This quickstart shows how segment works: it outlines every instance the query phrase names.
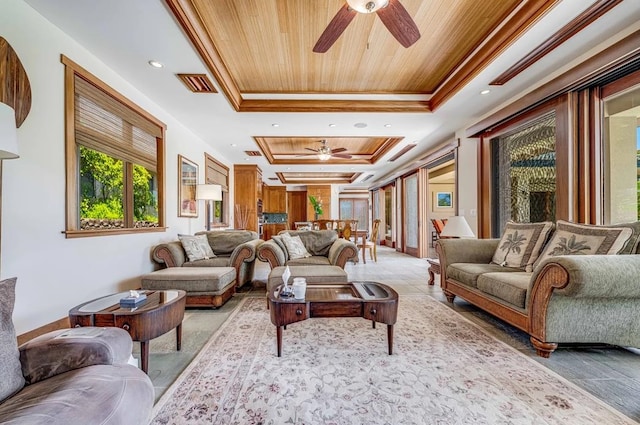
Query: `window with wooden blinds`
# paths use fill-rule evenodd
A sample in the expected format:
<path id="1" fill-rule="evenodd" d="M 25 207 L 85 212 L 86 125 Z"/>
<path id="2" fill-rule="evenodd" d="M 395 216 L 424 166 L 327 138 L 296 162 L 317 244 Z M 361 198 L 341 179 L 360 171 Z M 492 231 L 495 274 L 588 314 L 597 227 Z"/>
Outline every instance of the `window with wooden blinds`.
<path id="1" fill-rule="evenodd" d="M 164 230 L 164 186 L 163 181 L 164 159 L 163 155 L 165 125 L 150 114 L 63 55 L 61 60 L 65 67 L 67 206 L 66 236 L 71 237 Z"/>
<path id="2" fill-rule="evenodd" d="M 133 110 L 102 91 L 76 74 L 74 81 L 75 93 L 75 133 L 76 143 L 106 153 L 115 158 L 140 164 L 151 170 L 156 170 L 157 150 L 157 138 L 162 138 L 162 128 L 150 122 Z"/>
<path id="3" fill-rule="evenodd" d="M 222 190 L 222 200 L 218 201 L 213 201 L 214 206 L 210 223 L 212 227 L 228 227 L 229 219 L 229 168 L 224 165 L 208 154 L 205 153 L 205 180 L 207 184 L 217 184 L 221 186 Z"/>

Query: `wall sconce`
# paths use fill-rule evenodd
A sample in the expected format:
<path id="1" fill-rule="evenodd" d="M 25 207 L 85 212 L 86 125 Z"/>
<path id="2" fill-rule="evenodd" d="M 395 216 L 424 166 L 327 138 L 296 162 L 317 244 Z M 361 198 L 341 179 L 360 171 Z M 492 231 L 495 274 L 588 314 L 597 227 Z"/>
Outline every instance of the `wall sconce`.
<path id="1" fill-rule="evenodd" d="M 14 109 L 4 103 L 0 103 L 0 160 L 19 158 L 18 151 L 17 136 L 16 121 Z"/>
<path id="2" fill-rule="evenodd" d="M 211 230 L 211 223 L 212 219 L 211 212 L 212 211 L 211 204 L 212 201 L 222 201 L 222 188 L 220 185 L 212 184 L 198 184 L 196 187 L 196 199 L 205 200 L 206 204 L 206 230 L 209 231 Z"/>

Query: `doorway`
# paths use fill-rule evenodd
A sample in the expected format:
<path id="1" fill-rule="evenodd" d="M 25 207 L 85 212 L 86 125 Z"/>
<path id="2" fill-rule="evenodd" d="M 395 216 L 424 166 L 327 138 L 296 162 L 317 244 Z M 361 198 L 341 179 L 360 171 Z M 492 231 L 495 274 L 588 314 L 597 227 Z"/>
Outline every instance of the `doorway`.
<path id="1" fill-rule="evenodd" d="M 454 152 L 427 164 L 427 209 L 428 245 L 427 251 L 430 258 L 436 258 L 435 247 L 435 243 L 439 236 L 433 224 L 433 220 L 445 220 L 452 216 L 456 215 L 458 210 L 457 200 L 456 179 L 456 164 Z"/>

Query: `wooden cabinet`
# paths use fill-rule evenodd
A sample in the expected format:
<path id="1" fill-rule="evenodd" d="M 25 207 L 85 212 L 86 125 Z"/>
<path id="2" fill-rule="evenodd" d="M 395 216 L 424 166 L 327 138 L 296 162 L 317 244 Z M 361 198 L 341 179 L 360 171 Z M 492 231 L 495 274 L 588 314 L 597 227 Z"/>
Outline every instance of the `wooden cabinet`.
<path id="1" fill-rule="evenodd" d="M 258 232 L 258 224 L 257 209 L 258 201 L 262 202 L 262 170 L 256 165 L 252 165 L 238 164 L 234 166 L 234 199 L 236 207 L 234 209 L 234 227 L 237 229 L 243 228 Z"/>
<path id="2" fill-rule="evenodd" d="M 287 194 L 287 209 L 289 224 L 290 229 L 295 229 L 295 222 L 302 222 L 307 221 L 307 206 L 308 200 L 306 191 L 288 191 Z"/>
<path id="3" fill-rule="evenodd" d="M 263 211 L 266 212 L 279 213 L 283 213 L 287 212 L 287 194 L 285 186 L 269 186 L 265 185 L 263 188 Z"/>
<path id="4" fill-rule="evenodd" d="M 322 214 L 316 218 L 321 219 L 331 219 L 331 185 L 311 185 L 307 187 L 307 220 L 311 221 L 315 219 L 315 213 L 312 205 L 308 200 L 308 196 L 314 196 L 322 202 L 322 206 L 323 214 Z"/>
<path id="5" fill-rule="evenodd" d="M 273 224 L 264 224 L 263 227 L 263 238 L 265 241 L 271 239 L 272 236 L 276 235 L 280 232 L 288 229 L 288 227 L 287 223 L 277 223 Z"/>

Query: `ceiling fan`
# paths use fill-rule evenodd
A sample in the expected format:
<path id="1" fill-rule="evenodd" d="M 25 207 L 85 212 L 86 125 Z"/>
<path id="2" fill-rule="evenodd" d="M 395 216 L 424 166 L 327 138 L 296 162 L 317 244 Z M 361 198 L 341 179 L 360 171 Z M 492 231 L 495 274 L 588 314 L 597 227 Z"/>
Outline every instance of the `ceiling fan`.
<path id="1" fill-rule="evenodd" d="M 317 149 L 309 148 L 304 148 L 315 153 L 313 154 L 304 154 L 307 155 L 317 155 L 318 159 L 322 161 L 326 161 L 333 157 L 347 159 L 351 159 L 352 157 L 351 155 L 344 153 L 340 153 L 346 151 L 346 148 L 340 148 L 332 149 L 328 146 L 326 140 L 320 140 L 321 147 Z"/>
<path id="2" fill-rule="evenodd" d="M 420 33 L 415 23 L 407 11 L 398 0 L 346 0 L 346 2 L 330 22 L 318 40 L 312 51 L 320 54 L 326 52 L 335 42 L 347 27 L 357 13 L 371 13 L 375 12 L 392 35 L 406 48 L 415 43 L 420 37 Z"/>

